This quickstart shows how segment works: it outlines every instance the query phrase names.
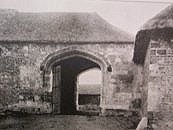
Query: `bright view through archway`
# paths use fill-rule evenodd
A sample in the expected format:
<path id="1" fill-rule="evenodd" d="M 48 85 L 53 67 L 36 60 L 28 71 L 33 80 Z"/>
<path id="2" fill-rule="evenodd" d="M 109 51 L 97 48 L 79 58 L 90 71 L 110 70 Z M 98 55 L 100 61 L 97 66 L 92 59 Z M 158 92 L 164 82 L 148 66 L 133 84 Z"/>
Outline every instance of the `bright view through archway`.
<path id="1" fill-rule="evenodd" d="M 80 111 L 89 111 L 94 110 L 92 111 L 97 111 L 100 104 L 100 95 L 102 83 L 102 73 L 100 69 L 96 68 L 93 68 L 86 71 L 85 71 L 78 76 L 77 95 L 77 109 Z"/>

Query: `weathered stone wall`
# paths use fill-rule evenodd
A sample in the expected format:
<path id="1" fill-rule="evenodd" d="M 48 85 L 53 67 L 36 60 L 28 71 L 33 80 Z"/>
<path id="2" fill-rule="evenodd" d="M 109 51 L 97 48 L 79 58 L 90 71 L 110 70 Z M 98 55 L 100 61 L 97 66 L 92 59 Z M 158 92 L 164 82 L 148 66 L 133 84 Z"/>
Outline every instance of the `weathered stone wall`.
<path id="1" fill-rule="evenodd" d="M 133 83 L 134 87 L 133 91 L 134 89 L 134 99 L 138 99 L 140 102 L 140 107 L 139 111 L 141 119 L 136 129 L 136 130 L 140 129 L 142 130 L 146 130 L 144 129 L 148 130 L 147 126 L 148 124 L 148 86 L 149 78 L 150 70 L 149 72 L 150 58 L 150 49 L 149 47 L 146 53 L 145 63 L 142 65 L 136 65 L 135 63 L 134 68 L 134 78 Z"/>
<path id="2" fill-rule="evenodd" d="M 149 57 L 145 60 L 149 60 L 149 72 L 148 76 L 144 76 L 149 78 L 148 83 L 149 84 L 144 86 L 148 89 L 148 116 L 149 120 L 148 124 L 150 129 L 158 130 L 173 129 L 173 121 L 171 121 L 173 109 L 173 86 L 172 88 L 173 82 L 173 46 L 171 42 L 166 41 L 162 39 L 158 39 L 156 40 L 152 40 L 150 41 L 150 45 L 148 49 L 149 51 Z"/>
<path id="3" fill-rule="evenodd" d="M 173 75 L 172 69 L 173 71 L 173 55 L 172 44 L 166 41 L 160 39 L 157 41 L 151 41 L 150 61 L 150 68 L 149 66 L 150 72 L 149 93 L 149 105 L 148 110 L 151 111 L 164 111 L 171 112 L 173 109 L 172 110 L 173 103 L 172 105 L 173 98 L 172 96 L 173 92 L 172 88 L 173 80 L 172 74 Z M 152 103 L 155 102 L 155 104 Z M 154 99 L 152 98 L 155 97 Z"/>
<path id="4" fill-rule="evenodd" d="M 40 70 L 40 66 L 45 58 L 52 53 L 71 46 L 79 47 L 85 50 L 90 50 L 95 53 L 102 55 L 111 63 L 112 68 L 112 72 L 107 72 L 107 78 L 108 82 L 106 86 L 104 86 L 104 92 L 102 96 L 104 98 L 104 102 L 101 107 L 105 109 L 127 109 L 135 107 L 135 101 L 133 101 L 134 88 L 132 83 L 134 78 L 132 58 L 133 52 L 133 44 L 126 43 L 122 44 L 115 44 L 111 43 L 107 44 L 92 44 L 77 44 L 69 45 L 71 44 L 41 43 L 35 43 L 13 42 L 1 42 L 0 45 L 0 87 L 2 95 L 0 95 L 0 102 L 1 106 L 7 106 L 11 105 L 11 108 L 15 104 L 22 104 L 22 106 L 40 106 L 37 111 L 47 112 L 51 112 L 50 95 L 52 94 L 48 93 L 49 88 L 43 87 L 42 73 Z"/>

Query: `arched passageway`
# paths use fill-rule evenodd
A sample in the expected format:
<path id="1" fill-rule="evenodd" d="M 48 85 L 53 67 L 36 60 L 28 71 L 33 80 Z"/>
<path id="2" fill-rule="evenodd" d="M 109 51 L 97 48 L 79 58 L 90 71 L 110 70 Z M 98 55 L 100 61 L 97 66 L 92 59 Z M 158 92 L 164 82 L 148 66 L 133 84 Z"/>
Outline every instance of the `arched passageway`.
<path id="1" fill-rule="evenodd" d="M 53 73 L 53 86 L 57 87 L 61 87 L 57 90 L 61 93 L 54 97 L 56 98 L 53 105 L 55 105 L 52 107 L 58 107 L 53 109 L 59 109 L 57 111 L 63 114 L 72 114 L 76 113 L 76 102 L 77 92 L 76 83 L 78 74 L 81 73 L 81 72 L 94 67 L 98 67 L 99 69 L 99 65 L 91 61 L 84 58 L 82 58 L 78 56 L 74 56 L 74 57 L 63 60 L 55 64 L 54 63 L 53 70 L 54 68 L 52 75 Z M 57 79 L 61 79 L 61 83 L 57 83 Z M 60 99 L 59 104 L 58 101 L 59 97 Z M 56 94 L 54 91 L 53 94 Z M 58 86 L 55 85 L 60 85 Z M 57 69 L 58 67 L 58 71 Z M 59 73 L 61 74 L 58 74 Z M 58 77 L 59 76 L 61 77 Z"/>
<path id="2" fill-rule="evenodd" d="M 102 86 L 105 86 L 106 82 L 104 82 L 105 80 L 105 74 L 107 70 L 108 65 L 105 61 L 100 58 L 81 51 L 76 50 L 70 51 L 59 53 L 60 52 L 55 53 L 50 56 L 47 57 L 47 58 L 42 65 L 41 68 L 43 72 L 43 86 L 46 87 L 52 87 L 52 107 L 53 113 L 60 114 L 76 114 L 77 110 L 77 78 L 79 74 L 89 69 L 94 68 L 99 68 L 103 74 L 102 75 Z M 102 91 L 100 95 L 100 99 L 103 103 L 102 96 L 104 92 Z"/>

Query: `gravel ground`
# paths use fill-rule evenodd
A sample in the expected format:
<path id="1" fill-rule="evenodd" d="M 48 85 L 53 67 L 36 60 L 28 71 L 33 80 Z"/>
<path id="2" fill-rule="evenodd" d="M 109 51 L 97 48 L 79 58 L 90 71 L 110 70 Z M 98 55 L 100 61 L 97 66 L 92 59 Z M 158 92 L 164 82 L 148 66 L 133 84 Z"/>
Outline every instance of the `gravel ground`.
<path id="1" fill-rule="evenodd" d="M 107 117 L 95 116 L 91 116 L 71 115 L 29 115 L 31 116 L 19 117 L 13 116 L 5 117 L 0 119 L 0 130 L 129 130 L 125 128 L 124 122 L 122 125 L 117 117 Z"/>

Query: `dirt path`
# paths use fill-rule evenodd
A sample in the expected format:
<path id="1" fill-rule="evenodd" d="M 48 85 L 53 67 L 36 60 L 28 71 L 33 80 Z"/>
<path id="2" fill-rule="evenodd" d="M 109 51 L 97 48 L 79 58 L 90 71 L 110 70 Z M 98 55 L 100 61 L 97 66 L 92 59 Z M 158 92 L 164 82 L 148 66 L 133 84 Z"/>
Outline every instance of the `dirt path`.
<path id="1" fill-rule="evenodd" d="M 42 115 L 41 116 L 37 116 L 17 117 L 7 117 L 0 120 L 0 130 L 127 130 L 123 127 L 125 126 L 119 122 L 116 117 L 106 117 L 94 116 L 90 116 L 70 115 Z"/>

